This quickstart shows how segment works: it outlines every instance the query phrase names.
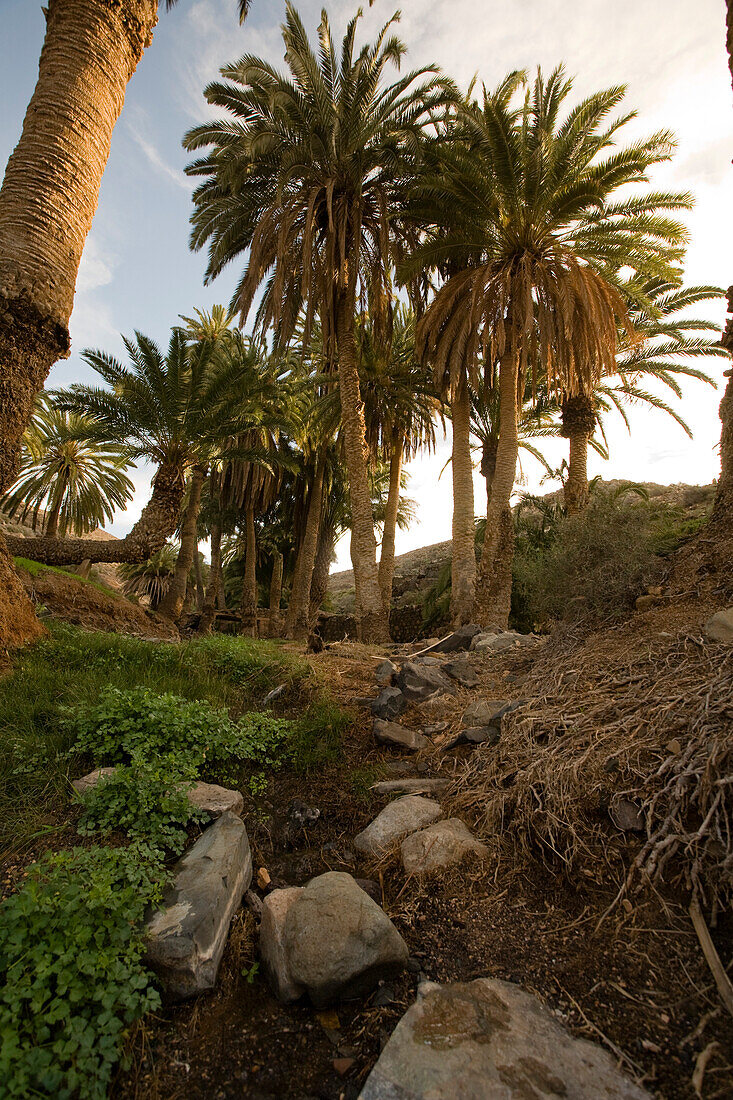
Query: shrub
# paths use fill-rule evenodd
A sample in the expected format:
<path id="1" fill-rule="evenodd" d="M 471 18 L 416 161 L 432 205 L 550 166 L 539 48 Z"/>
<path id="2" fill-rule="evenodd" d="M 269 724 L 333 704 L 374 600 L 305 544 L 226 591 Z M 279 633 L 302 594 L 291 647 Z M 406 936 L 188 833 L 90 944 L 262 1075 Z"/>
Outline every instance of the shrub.
<path id="1" fill-rule="evenodd" d="M 32 868 L 22 889 L 0 905 L 0 1088 L 4 1096 L 52 1095 L 62 1100 L 78 1095 L 91 1100 L 104 1100 L 128 1025 L 161 1004 L 143 960 L 144 944 L 138 928 L 147 906 L 161 898 L 162 874 L 146 849 L 137 845 L 127 849 L 102 848 L 76 849 L 48 856 Z"/>

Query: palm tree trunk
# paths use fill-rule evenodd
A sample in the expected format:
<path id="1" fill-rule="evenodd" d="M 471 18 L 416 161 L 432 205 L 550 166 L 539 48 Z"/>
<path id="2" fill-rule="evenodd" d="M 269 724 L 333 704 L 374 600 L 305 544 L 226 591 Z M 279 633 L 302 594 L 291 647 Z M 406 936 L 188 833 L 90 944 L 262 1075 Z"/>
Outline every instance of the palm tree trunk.
<path id="1" fill-rule="evenodd" d="M 486 482 L 487 510 L 491 500 L 493 481 L 495 476 L 498 438 L 489 438 L 483 443 L 480 471 Z"/>
<path id="2" fill-rule="evenodd" d="M 471 622 L 473 613 L 476 579 L 474 492 L 473 487 L 473 467 L 470 445 L 470 401 L 467 380 L 464 374 L 451 399 L 453 441 L 452 446 L 453 508 L 452 541 L 452 576 L 451 617 L 454 628 Z"/>
<path id="3" fill-rule="evenodd" d="M 336 329 L 339 383 L 346 463 L 348 474 L 352 522 L 351 533 L 351 558 L 354 571 L 355 591 L 355 608 L 358 640 L 374 643 L 383 643 L 389 641 L 389 625 L 380 590 L 376 554 L 377 550 L 368 473 L 368 453 L 366 443 L 364 408 L 360 394 L 354 326 L 355 304 L 353 292 L 340 293 L 336 314 Z"/>
<path id="4" fill-rule="evenodd" d="M 58 537 L 59 519 L 63 498 L 63 489 L 59 491 L 60 486 L 57 486 L 57 491 L 51 508 L 46 517 L 46 522 L 44 534 L 46 538 L 54 538 Z"/>
<path id="5" fill-rule="evenodd" d="M 564 487 L 564 501 L 567 514 L 578 514 L 586 508 L 589 500 L 589 489 L 587 469 L 588 443 L 588 434 L 580 429 L 569 434 L 569 461 L 568 474 Z"/>
<path id="6" fill-rule="evenodd" d="M 242 634 L 253 638 L 257 636 L 257 597 L 256 574 L 256 540 L 254 508 L 249 506 L 245 510 L 245 564 L 243 582 L 241 609 Z"/>
<path id="7" fill-rule="evenodd" d="M 309 611 L 312 577 L 318 545 L 318 537 L 322 511 L 325 464 L 325 449 L 318 456 L 309 498 L 308 511 L 304 536 L 300 547 L 286 619 L 285 636 L 289 638 L 301 639 L 307 636 L 309 628 Z"/>
<path id="8" fill-rule="evenodd" d="M 321 530 L 312 579 L 309 612 L 310 629 L 315 629 L 319 612 L 328 592 L 329 574 L 335 546 L 335 532 L 333 528 L 323 523 Z"/>
<path id="9" fill-rule="evenodd" d="M 511 497 L 515 481 L 518 452 L 517 399 L 517 352 L 510 347 L 501 359 L 499 371 L 500 402 L 499 433 L 494 479 L 487 511 L 486 528 L 477 584 L 474 612 L 476 622 L 485 627 L 494 626 L 507 628 L 511 602 L 512 568 L 514 545 L 514 527 L 511 506 Z"/>
<path id="10" fill-rule="evenodd" d="M 394 441 L 390 463 L 389 487 L 385 515 L 379 569 L 379 581 L 382 599 L 388 615 L 391 607 L 395 551 L 395 541 L 401 483 L 402 464 L 404 445 L 404 434 L 399 431 Z"/>
<path id="11" fill-rule="evenodd" d="M 211 560 L 209 582 L 206 590 L 199 629 L 201 634 L 209 634 L 213 624 L 217 607 L 217 598 L 221 581 L 221 526 L 216 522 L 212 522 L 210 531 L 211 551 Z"/>
<path id="12" fill-rule="evenodd" d="M 181 530 L 181 543 L 172 579 L 160 608 L 161 614 L 175 622 L 180 618 L 186 599 L 188 579 L 197 545 L 197 526 L 201 500 L 202 489 L 206 474 L 205 467 L 197 465 L 192 468 L 188 500 Z"/>
<path id="13" fill-rule="evenodd" d="M 196 610 L 199 615 L 202 614 L 205 596 L 202 566 L 202 559 L 197 540 L 194 549 L 194 556 L 193 560 L 196 585 Z"/>
<path id="14" fill-rule="evenodd" d="M 279 637 L 282 629 L 282 619 L 280 609 L 282 594 L 283 570 L 283 555 L 279 550 L 274 550 L 269 597 L 269 627 L 268 632 L 270 637 Z"/>
<path id="15" fill-rule="evenodd" d="M 176 529 L 185 487 L 184 475 L 179 465 L 160 466 L 153 480 L 153 492 L 138 521 L 123 540 L 63 539 L 43 537 L 27 539 L 16 536 L 7 536 L 6 541 L 9 552 L 15 556 L 23 556 L 48 565 L 75 565 L 88 559 L 92 563 L 139 563 L 145 561 L 159 550 Z"/>
<path id="16" fill-rule="evenodd" d="M 728 381 L 718 409 L 721 422 L 720 452 L 721 462 L 721 470 L 711 519 L 724 525 L 724 530 L 733 532 L 733 368 L 729 368 L 725 373 Z M 721 343 L 733 356 L 733 286 L 728 289 L 728 316 Z M 733 0 L 729 0 L 728 9 L 728 38 L 731 70 L 733 74 Z"/>

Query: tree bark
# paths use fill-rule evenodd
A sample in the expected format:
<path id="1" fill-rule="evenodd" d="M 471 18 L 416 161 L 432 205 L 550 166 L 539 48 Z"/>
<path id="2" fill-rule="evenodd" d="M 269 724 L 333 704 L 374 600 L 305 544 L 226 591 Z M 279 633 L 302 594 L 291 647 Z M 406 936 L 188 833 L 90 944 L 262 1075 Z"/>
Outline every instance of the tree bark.
<path id="1" fill-rule="evenodd" d="M 193 563 L 197 540 L 197 526 L 203 485 L 206 474 L 205 466 L 194 465 L 191 474 L 188 503 L 185 510 L 181 532 L 181 542 L 172 579 L 160 608 L 160 614 L 176 623 L 180 617 L 186 600 L 189 575 Z"/>
<path id="2" fill-rule="evenodd" d="M 312 577 L 318 546 L 318 539 L 321 520 L 323 497 L 323 487 L 325 468 L 325 450 L 318 455 L 309 500 L 305 531 L 299 552 L 286 619 L 285 634 L 287 638 L 303 639 L 307 636 L 309 629 L 309 611 Z"/>
<path id="3" fill-rule="evenodd" d="M 202 565 L 202 556 L 200 552 L 197 539 L 194 548 L 194 557 L 193 557 L 196 588 L 196 612 L 202 615 L 205 596 Z"/>
<path id="4" fill-rule="evenodd" d="M 322 524 L 312 579 L 309 612 L 310 628 L 314 629 L 317 623 L 317 618 L 328 591 L 330 568 L 335 546 L 335 534 L 334 529 Z"/>
<path id="5" fill-rule="evenodd" d="M 209 582 L 206 590 L 199 629 L 201 634 L 209 634 L 213 624 L 217 607 L 217 599 L 221 582 L 221 526 L 217 523 L 212 521 L 210 534 L 211 550 L 211 560 Z"/>
<path id="6" fill-rule="evenodd" d="M 368 452 L 366 444 L 364 409 L 360 394 L 354 326 L 355 303 L 353 292 L 340 293 L 336 314 L 339 383 L 346 463 L 348 473 L 352 521 L 351 536 L 351 558 L 354 571 L 355 591 L 355 608 L 358 640 L 369 643 L 383 643 L 389 641 L 389 625 L 380 590 L 376 553 L 376 542 L 368 473 Z"/>
<path id="7" fill-rule="evenodd" d="M 721 470 L 711 519 L 718 523 L 723 523 L 726 530 L 733 531 L 733 367 L 724 372 L 728 380 L 719 408 L 721 424 L 720 454 L 721 462 Z M 733 355 L 733 286 L 728 289 L 728 317 L 721 341 L 724 347 Z M 733 44 L 733 0 L 729 4 L 729 49 Z M 733 73 L 733 55 L 731 61 L 731 69 Z"/>
<path id="8" fill-rule="evenodd" d="M 473 487 L 473 467 L 470 445 L 470 401 L 467 381 L 464 375 L 451 398 L 453 440 L 452 445 L 453 509 L 452 540 L 452 574 L 451 617 L 454 628 L 472 622 L 476 581 L 474 492 Z"/>
<path id="9" fill-rule="evenodd" d="M 390 465 L 389 489 L 386 507 L 379 567 L 379 582 L 384 606 L 388 615 L 391 609 L 395 551 L 395 542 L 401 483 L 401 478 L 404 443 L 404 434 L 399 431 L 393 443 Z"/>
<path id="10" fill-rule="evenodd" d="M 497 447 L 498 439 L 491 438 L 483 443 L 480 471 L 486 482 L 487 508 L 491 500 L 493 483 L 496 467 Z"/>
<path id="11" fill-rule="evenodd" d="M 569 437 L 569 460 L 568 475 L 564 487 L 564 501 L 567 514 L 579 514 L 587 507 L 590 495 L 587 470 L 588 436 L 586 432 L 579 430 L 571 433 Z"/>
<path id="12" fill-rule="evenodd" d="M 47 514 L 44 535 L 49 538 L 54 538 L 58 537 L 59 519 L 63 497 L 63 492 L 57 492 L 51 508 Z"/>
<path id="13" fill-rule="evenodd" d="M 245 564 L 243 582 L 241 609 L 242 635 L 253 638 L 257 636 L 257 597 L 256 574 L 256 540 L 254 508 L 248 506 L 245 510 Z"/>
<path id="14" fill-rule="evenodd" d="M 484 627 L 497 626 L 505 629 L 508 625 L 511 600 L 514 527 L 511 505 L 511 497 L 515 482 L 518 453 L 517 396 L 517 357 L 515 349 L 508 349 L 501 360 L 499 370 L 500 403 L 499 434 L 495 471 L 490 500 L 487 511 L 486 528 L 478 578 L 473 620 Z"/>
<path id="15" fill-rule="evenodd" d="M 269 595 L 269 617 L 268 632 L 270 637 L 279 637 L 282 630 L 282 618 L 280 608 L 282 596 L 283 568 L 283 554 L 277 550 L 274 550 Z"/>
<path id="16" fill-rule="evenodd" d="M 45 564 L 58 566 L 75 565 L 87 560 L 91 563 L 137 563 L 145 561 L 159 550 L 176 529 L 185 485 L 183 472 L 177 465 L 161 466 L 153 479 L 153 492 L 138 521 L 124 540 L 64 539 L 42 537 L 30 539 L 14 536 L 6 536 L 7 547 L 12 555 L 26 557 Z"/>

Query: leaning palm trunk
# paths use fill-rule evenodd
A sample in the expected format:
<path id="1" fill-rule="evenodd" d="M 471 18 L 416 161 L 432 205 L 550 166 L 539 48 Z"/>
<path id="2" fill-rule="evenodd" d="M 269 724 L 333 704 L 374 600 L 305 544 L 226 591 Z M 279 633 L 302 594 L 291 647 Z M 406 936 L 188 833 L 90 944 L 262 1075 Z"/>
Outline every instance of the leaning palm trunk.
<path id="1" fill-rule="evenodd" d="M 197 549 L 197 526 L 201 500 L 202 489 L 206 474 L 204 466 L 196 465 L 192 469 L 188 501 L 185 511 L 181 532 L 181 542 L 172 579 L 160 608 L 161 614 L 175 622 L 180 618 L 186 598 L 188 579 Z"/>
<path id="2" fill-rule="evenodd" d="M 480 470 L 486 484 L 487 508 L 491 501 L 493 481 L 496 469 L 497 448 L 498 440 L 491 438 L 483 444 Z"/>
<path id="3" fill-rule="evenodd" d="M 196 591 L 195 604 L 196 602 L 196 612 L 202 615 L 205 596 L 205 590 L 203 578 L 202 557 L 198 545 L 198 541 L 196 541 L 194 549 L 194 568 Z"/>
<path id="4" fill-rule="evenodd" d="M 282 629 L 282 618 L 280 610 L 282 595 L 283 571 L 283 554 L 277 550 L 273 550 L 273 562 L 270 585 L 269 600 L 269 615 L 268 632 L 270 637 L 279 637 Z"/>
<path id="5" fill-rule="evenodd" d="M 325 465 L 325 451 L 322 451 L 317 460 L 309 501 L 305 532 L 298 556 L 286 621 L 285 636 L 289 638 L 301 639 L 307 636 L 309 628 L 309 611 L 312 577 L 318 546 L 318 539 L 322 508 Z"/>
<path id="6" fill-rule="evenodd" d="M 455 389 L 451 400 L 453 438 L 452 451 L 453 499 L 454 504 L 452 534 L 452 576 L 451 617 L 454 628 L 469 623 L 473 615 L 476 579 L 474 494 L 473 485 L 473 467 L 470 445 L 470 398 L 465 375 Z"/>
<path id="7" fill-rule="evenodd" d="M 511 496 L 515 482 L 519 443 L 517 421 L 517 357 L 515 348 L 509 348 L 502 358 L 499 370 L 500 408 L 500 425 L 495 471 L 487 511 L 486 528 L 477 584 L 474 611 L 475 621 L 485 627 L 496 626 L 506 629 L 510 612 L 514 542 L 514 527 L 511 506 Z"/>
<path id="8" fill-rule="evenodd" d="M 333 527 L 324 524 L 321 529 L 311 585 L 309 616 L 311 630 L 315 629 L 319 613 L 328 591 L 329 576 L 335 545 L 335 532 Z"/>
<path id="9" fill-rule="evenodd" d="M 210 531 L 211 551 L 211 560 L 209 581 L 205 594 L 199 630 L 203 634 L 210 634 L 216 613 L 218 592 L 221 582 L 221 528 L 218 523 L 212 522 Z"/>
<path id="10" fill-rule="evenodd" d="M 354 573 L 357 628 L 359 640 L 374 643 L 383 643 L 389 640 L 388 620 L 380 589 L 376 555 L 376 543 L 368 471 L 368 456 L 365 435 L 364 407 L 360 395 L 354 327 L 354 294 L 341 293 L 337 316 L 336 332 L 338 349 L 338 369 L 342 420 L 349 485 L 352 523 L 351 532 L 351 556 Z"/>
<path id="11" fill-rule="evenodd" d="M 245 510 L 245 562 L 242 593 L 241 610 L 242 634 L 248 637 L 257 637 L 257 597 L 256 574 L 256 538 L 254 514 L 254 507 L 248 506 Z"/>
<path id="12" fill-rule="evenodd" d="M 595 427 L 596 420 L 593 399 L 588 394 L 580 393 L 572 396 L 565 396 L 562 401 L 561 414 L 562 419 L 561 434 L 569 439 L 569 460 L 568 475 L 564 488 L 564 498 L 567 514 L 577 514 L 586 508 L 589 500 L 589 489 L 587 467 L 588 444 Z"/>
<path id="13" fill-rule="evenodd" d="M 7 547 L 13 555 L 26 557 L 45 564 L 58 566 L 75 565 L 87 560 L 91 563 L 139 563 L 145 561 L 159 550 L 174 532 L 178 521 L 185 485 L 183 473 L 178 465 L 166 465 L 159 468 L 153 480 L 153 492 L 138 521 L 127 536 L 123 540 L 61 539 L 45 537 L 26 539 L 16 536 L 7 536 Z"/>
<path id="14" fill-rule="evenodd" d="M 404 435 L 399 431 L 393 443 L 390 465 L 389 487 L 385 515 L 379 569 L 379 582 L 384 606 L 388 616 L 391 607 L 395 552 L 395 542 L 401 483 L 402 462 L 404 446 Z"/>

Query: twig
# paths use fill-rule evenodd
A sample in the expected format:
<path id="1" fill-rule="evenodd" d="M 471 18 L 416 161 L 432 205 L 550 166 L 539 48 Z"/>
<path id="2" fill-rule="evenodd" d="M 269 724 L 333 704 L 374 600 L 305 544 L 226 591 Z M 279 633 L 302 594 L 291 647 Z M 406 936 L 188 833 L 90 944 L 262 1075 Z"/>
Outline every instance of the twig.
<path id="1" fill-rule="evenodd" d="M 704 955 L 713 976 L 720 996 L 729 1012 L 733 1017 L 733 986 L 724 969 L 716 949 L 713 943 L 696 897 L 692 898 L 689 909 L 690 916 Z"/>
<path id="2" fill-rule="evenodd" d="M 695 1067 L 692 1076 L 692 1085 L 698 1097 L 702 1097 L 702 1086 L 705 1073 L 708 1063 L 713 1055 L 719 1047 L 719 1043 L 713 1040 L 701 1051 L 696 1060 Z"/>

